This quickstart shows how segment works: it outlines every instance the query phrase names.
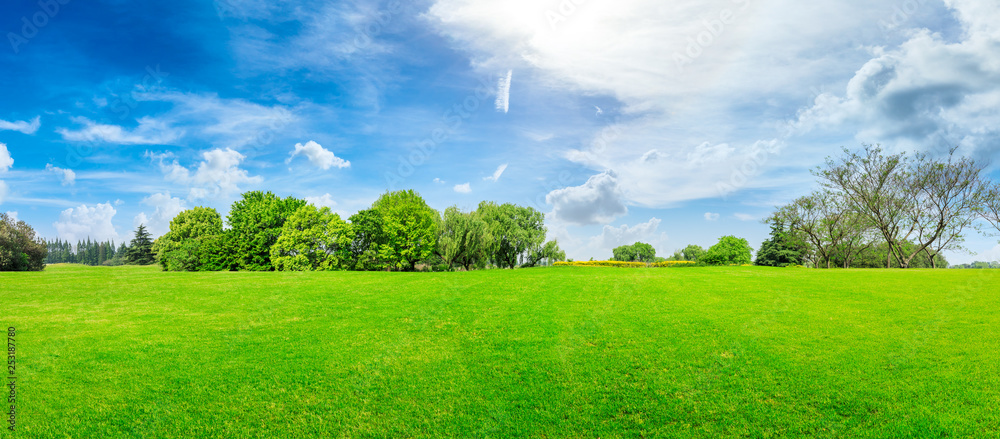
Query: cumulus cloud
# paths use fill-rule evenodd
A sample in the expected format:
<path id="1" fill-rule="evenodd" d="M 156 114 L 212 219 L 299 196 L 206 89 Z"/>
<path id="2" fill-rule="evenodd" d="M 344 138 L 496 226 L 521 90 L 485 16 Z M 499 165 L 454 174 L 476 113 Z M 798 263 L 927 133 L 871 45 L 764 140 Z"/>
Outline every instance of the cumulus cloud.
<path id="1" fill-rule="evenodd" d="M 458 193 L 467 194 L 472 192 L 471 186 L 470 183 L 465 183 L 463 184 L 458 184 L 453 187 L 453 190 Z"/>
<path id="2" fill-rule="evenodd" d="M 552 191 L 546 197 L 546 202 L 554 206 L 553 213 L 558 220 L 579 225 L 606 224 L 627 213 L 627 208 L 623 201 L 624 195 L 618 183 L 618 176 L 610 170 L 590 177 L 587 182 L 580 186 L 564 188 Z"/>
<path id="3" fill-rule="evenodd" d="M 7 148 L 7 145 L 3 143 L 0 143 L 0 173 L 3 173 L 9 170 L 13 165 L 14 161 Z"/>
<path id="4" fill-rule="evenodd" d="M 317 207 L 328 207 L 332 209 L 337 206 L 337 203 L 328 192 L 324 195 L 316 197 L 305 197 L 305 200 L 310 203 Z"/>
<path id="5" fill-rule="evenodd" d="M 145 212 L 141 212 L 133 219 L 133 227 L 137 227 L 140 224 L 144 224 L 152 235 L 155 237 L 161 236 L 169 231 L 170 221 L 187 208 L 184 200 L 172 196 L 169 192 L 153 194 L 142 199 L 140 203 L 154 208 L 154 212 L 149 216 Z"/>
<path id="6" fill-rule="evenodd" d="M 507 168 L 509 164 L 503 164 L 498 167 L 492 175 L 484 178 L 484 181 L 490 181 L 497 182 L 501 176 Z"/>
<path id="7" fill-rule="evenodd" d="M 75 180 L 76 176 L 75 172 L 70 169 L 65 169 L 54 166 L 50 164 L 46 164 L 46 171 L 55 173 L 60 176 L 61 180 L 61 184 L 64 186 L 71 186 L 75 184 Z"/>
<path id="8" fill-rule="evenodd" d="M 508 113 L 509 109 L 509 100 L 512 74 L 512 70 L 509 70 L 506 75 L 498 80 L 497 93 L 495 104 L 496 109 L 505 113 Z"/>
<path id="9" fill-rule="evenodd" d="M 824 93 L 816 97 L 811 106 L 802 110 L 788 128 L 795 134 L 857 127 L 856 138 L 865 142 L 883 142 L 898 148 L 945 151 L 952 146 L 960 146 L 967 152 L 978 152 L 985 155 L 993 155 L 1000 150 L 1000 65 L 994 61 L 1000 58 L 1000 34 L 994 24 L 1000 19 L 1000 9 L 995 2 L 975 0 L 951 0 L 945 2 L 959 19 L 965 30 L 965 36 L 959 41 L 952 41 L 937 33 L 924 29 L 913 31 L 908 39 L 896 48 L 876 48 L 872 53 L 873 57 L 861 66 L 850 80 L 844 94 Z"/>
<path id="10" fill-rule="evenodd" d="M 36 116 L 31 122 L 23 121 L 16 121 L 12 122 L 4 120 L 0 120 L 0 131 L 8 130 L 15 131 L 30 135 L 36 133 L 40 126 L 40 117 Z"/>
<path id="11" fill-rule="evenodd" d="M 667 237 L 666 233 L 657 233 L 661 223 L 660 219 L 654 217 L 645 223 L 638 224 L 634 226 L 623 225 L 618 227 L 614 227 L 609 225 L 605 225 L 599 238 L 602 248 L 609 249 L 622 245 L 631 244 L 636 242 L 659 243 L 666 241 Z M 659 248 L 656 250 L 664 250 Z"/>
<path id="12" fill-rule="evenodd" d="M 716 213 L 706 212 L 704 215 L 705 220 L 710 221 L 716 221 L 720 218 L 720 214 Z"/>
<path id="13" fill-rule="evenodd" d="M 62 211 L 58 221 L 53 224 L 59 238 L 72 243 L 89 238 L 98 241 L 113 240 L 120 242 L 121 238 L 112 222 L 117 212 L 110 202 L 91 206 L 83 205 Z"/>
<path id="14" fill-rule="evenodd" d="M 197 165 L 197 169 L 193 171 L 179 164 L 178 160 L 170 153 L 157 154 L 153 153 L 147 153 L 147 157 L 157 163 L 165 177 L 169 181 L 190 186 L 189 199 L 214 198 L 228 196 L 242 191 L 241 185 L 248 184 L 258 184 L 264 180 L 259 176 L 250 176 L 248 171 L 238 167 L 246 157 L 233 149 L 227 148 L 210 150 L 202 153 L 202 161 Z"/>
<path id="15" fill-rule="evenodd" d="M 83 126 L 77 129 L 60 128 L 55 131 L 63 136 L 64 140 L 76 142 L 101 142 L 126 145 L 162 145 L 169 144 L 181 137 L 183 131 L 171 127 L 164 121 L 149 117 L 139 118 L 137 127 L 130 129 L 116 125 L 100 124 L 83 117 L 72 117 L 72 121 Z"/>
<path id="16" fill-rule="evenodd" d="M 314 141 L 308 141 L 305 145 L 298 143 L 294 146 L 294 150 L 290 153 L 290 157 L 286 160 L 286 164 L 291 162 L 296 156 L 303 155 L 314 165 L 323 170 L 327 170 L 332 167 L 341 168 L 346 168 L 350 167 L 350 162 L 341 158 L 336 157 L 334 153 L 326 149 Z"/>

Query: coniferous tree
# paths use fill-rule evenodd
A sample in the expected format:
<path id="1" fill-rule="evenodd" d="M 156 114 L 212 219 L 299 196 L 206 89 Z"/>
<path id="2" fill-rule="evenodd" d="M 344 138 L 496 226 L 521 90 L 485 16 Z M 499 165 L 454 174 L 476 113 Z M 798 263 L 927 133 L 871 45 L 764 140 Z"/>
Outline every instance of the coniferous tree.
<path id="1" fill-rule="evenodd" d="M 153 242 L 148 232 L 143 224 L 140 224 L 135 232 L 135 238 L 130 242 L 128 253 L 128 263 L 138 265 L 149 265 L 154 263 L 154 255 L 152 251 Z"/>

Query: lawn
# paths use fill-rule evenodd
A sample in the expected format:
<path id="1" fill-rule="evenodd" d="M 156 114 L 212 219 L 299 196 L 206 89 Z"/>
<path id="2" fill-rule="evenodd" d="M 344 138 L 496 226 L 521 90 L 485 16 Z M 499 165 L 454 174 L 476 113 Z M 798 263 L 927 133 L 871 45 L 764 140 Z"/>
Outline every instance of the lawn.
<path id="1" fill-rule="evenodd" d="M 534 437 L 704 437 L 998 437 L 1000 423 L 1000 270 L 821 270 L 748 267 L 635 269 L 568 267 L 458 273 L 165 273 L 150 267 L 95 268 L 57 264 L 40 273 L 0 273 L 0 325 L 17 327 L 17 433 L 3 429 L 0 438 L 63 438 Z"/>

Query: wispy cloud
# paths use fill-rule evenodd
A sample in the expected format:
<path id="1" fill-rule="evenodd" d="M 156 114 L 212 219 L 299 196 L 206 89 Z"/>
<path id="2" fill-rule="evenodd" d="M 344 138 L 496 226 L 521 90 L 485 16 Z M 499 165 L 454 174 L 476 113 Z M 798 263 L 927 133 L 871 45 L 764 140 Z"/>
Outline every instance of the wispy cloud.
<path id="1" fill-rule="evenodd" d="M 81 142 L 104 142 L 113 144 L 134 145 L 166 145 L 178 139 L 183 134 L 182 130 L 172 128 L 163 121 L 149 117 L 145 117 L 138 120 L 138 126 L 133 129 L 128 129 L 117 125 L 101 124 L 84 117 L 72 117 L 72 121 L 84 127 L 75 129 L 60 128 L 56 130 L 66 141 Z"/>
<path id="2" fill-rule="evenodd" d="M 512 74 L 512 70 L 508 70 L 506 76 L 502 77 L 498 80 L 497 93 L 495 104 L 496 109 L 505 113 L 508 113 L 509 109 L 509 103 Z"/>
<path id="3" fill-rule="evenodd" d="M 503 164 L 499 166 L 491 176 L 484 177 L 483 181 L 491 181 L 495 182 L 499 180 L 502 174 L 504 173 L 508 166 L 508 164 Z"/>
<path id="4" fill-rule="evenodd" d="M 30 135 L 36 133 L 40 126 L 40 117 L 36 116 L 31 122 L 23 121 L 16 121 L 12 122 L 4 120 L 0 120 L 0 131 L 8 130 L 13 131 L 18 131 L 22 133 Z"/>
<path id="5" fill-rule="evenodd" d="M 720 218 L 720 214 L 716 213 L 706 212 L 704 215 L 704 219 L 708 221 L 716 221 Z"/>

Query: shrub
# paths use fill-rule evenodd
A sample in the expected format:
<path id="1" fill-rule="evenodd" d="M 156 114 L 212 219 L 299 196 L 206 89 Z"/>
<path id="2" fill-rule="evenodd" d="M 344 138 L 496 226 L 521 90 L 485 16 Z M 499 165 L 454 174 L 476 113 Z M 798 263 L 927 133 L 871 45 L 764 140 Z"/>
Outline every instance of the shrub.
<path id="1" fill-rule="evenodd" d="M 733 236 L 723 236 L 717 244 L 712 246 L 700 260 L 702 262 L 709 265 L 747 265 L 751 263 L 752 259 L 752 249 L 746 239 L 740 238 Z"/>

